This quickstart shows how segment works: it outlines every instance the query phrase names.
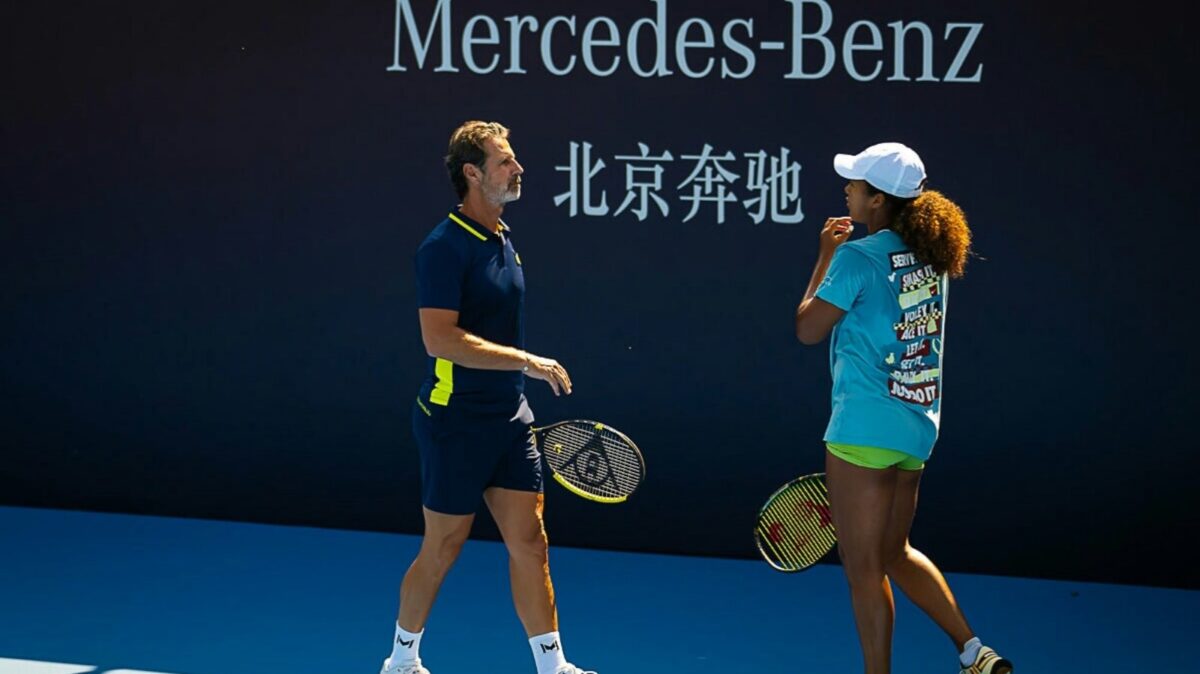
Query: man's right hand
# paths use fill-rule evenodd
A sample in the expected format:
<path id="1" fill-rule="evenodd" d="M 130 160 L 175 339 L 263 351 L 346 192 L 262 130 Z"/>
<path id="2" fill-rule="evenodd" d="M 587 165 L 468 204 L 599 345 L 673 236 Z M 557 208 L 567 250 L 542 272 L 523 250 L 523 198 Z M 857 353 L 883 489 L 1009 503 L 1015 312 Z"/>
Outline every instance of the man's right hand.
<path id="1" fill-rule="evenodd" d="M 566 369 L 554 359 L 540 357 L 532 354 L 528 354 L 528 370 L 524 373 L 529 377 L 547 382 L 556 396 L 564 393 L 569 395 L 572 390 L 571 381 Z"/>

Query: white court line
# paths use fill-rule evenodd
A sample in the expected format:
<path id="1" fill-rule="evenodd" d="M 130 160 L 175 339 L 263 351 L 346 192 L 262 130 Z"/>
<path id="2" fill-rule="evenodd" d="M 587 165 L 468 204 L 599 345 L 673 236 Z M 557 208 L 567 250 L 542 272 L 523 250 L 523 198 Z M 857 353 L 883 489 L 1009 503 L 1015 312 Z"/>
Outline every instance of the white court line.
<path id="1" fill-rule="evenodd" d="M 0 657 L 0 674 L 82 674 L 96 671 L 96 666 L 12 659 Z"/>
<path id="2" fill-rule="evenodd" d="M 31 660 L 13 659 L 0 657 L 0 674 L 170 674 L 162 672 L 154 672 L 142 670 L 122 669 L 99 671 L 96 666 Z"/>

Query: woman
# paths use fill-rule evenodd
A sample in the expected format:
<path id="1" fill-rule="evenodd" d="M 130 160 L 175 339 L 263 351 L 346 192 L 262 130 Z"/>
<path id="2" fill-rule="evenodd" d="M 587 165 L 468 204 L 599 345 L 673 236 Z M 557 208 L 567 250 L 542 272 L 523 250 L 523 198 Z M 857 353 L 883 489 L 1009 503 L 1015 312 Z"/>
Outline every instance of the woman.
<path id="1" fill-rule="evenodd" d="M 796 312 L 797 339 L 808 345 L 818 344 L 831 332 L 832 414 L 826 433 L 826 473 L 839 552 L 848 581 L 867 674 L 889 673 L 894 610 L 891 580 L 947 633 L 958 648 L 962 674 L 1008 674 L 1013 665 L 980 643 L 967 623 L 939 569 L 908 542 L 922 472 L 937 437 L 941 397 L 941 373 L 948 277 L 961 277 L 970 249 L 970 232 L 961 209 L 938 192 L 925 190 L 926 172 L 916 152 L 899 143 L 881 143 L 854 155 L 836 155 L 834 169 L 849 181 L 845 189 L 849 217 L 828 218 L 820 235 L 820 253 L 807 291 Z M 867 225 L 868 237 L 846 244 L 855 222 Z"/>

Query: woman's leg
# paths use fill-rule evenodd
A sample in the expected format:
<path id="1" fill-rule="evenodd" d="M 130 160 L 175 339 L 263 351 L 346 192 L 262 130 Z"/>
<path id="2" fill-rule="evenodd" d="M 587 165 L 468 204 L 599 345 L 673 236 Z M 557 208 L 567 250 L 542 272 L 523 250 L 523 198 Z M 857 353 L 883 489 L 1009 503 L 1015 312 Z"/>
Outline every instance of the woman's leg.
<path id="1" fill-rule="evenodd" d="M 826 452 L 826 476 L 832 515 L 838 538 L 838 550 L 850 588 L 852 604 L 863 654 L 866 674 L 889 674 L 894 613 L 894 603 L 890 585 L 885 574 L 885 538 L 895 497 L 898 469 L 874 469 L 857 466 Z"/>
<path id="2" fill-rule="evenodd" d="M 917 504 L 919 485 L 924 470 L 912 471 L 899 470 L 896 483 L 895 497 L 885 538 L 885 571 L 890 579 L 895 582 L 910 600 L 927 614 L 953 640 L 957 652 L 961 652 L 964 644 L 974 636 L 945 579 L 933 562 L 909 544 L 909 535 Z"/>

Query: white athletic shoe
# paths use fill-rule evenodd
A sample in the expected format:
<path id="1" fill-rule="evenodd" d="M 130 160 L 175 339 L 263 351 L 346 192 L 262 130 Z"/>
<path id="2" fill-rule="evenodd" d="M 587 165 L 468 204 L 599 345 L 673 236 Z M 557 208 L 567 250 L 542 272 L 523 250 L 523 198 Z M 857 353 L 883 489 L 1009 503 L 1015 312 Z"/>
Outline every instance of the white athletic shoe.
<path id="1" fill-rule="evenodd" d="M 564 666 L 556 670 L 554 674 L 597 674 L 596 672 L 588 670 L 583 670 L 572 664 L 569 663 Z"/>
<path id="2" fill-rule="evenodd" d="M 991 648 L 983 646 L 978 654 L 974 663 L 969 666 L 960 666 L 960 674 L 1012 674 L 1013 666 L 1011 662 L 1001 657 Z"/>
<path id="3" fill-rule="evenodd" d="M 398 663 L 394 668 L 391 664 L 391 659 L 389 656 L 383 663 L 380 674 L 430 674 L 429 670 L 423 667 L 419 658 L 412 662 L 405 664 Z"/>

